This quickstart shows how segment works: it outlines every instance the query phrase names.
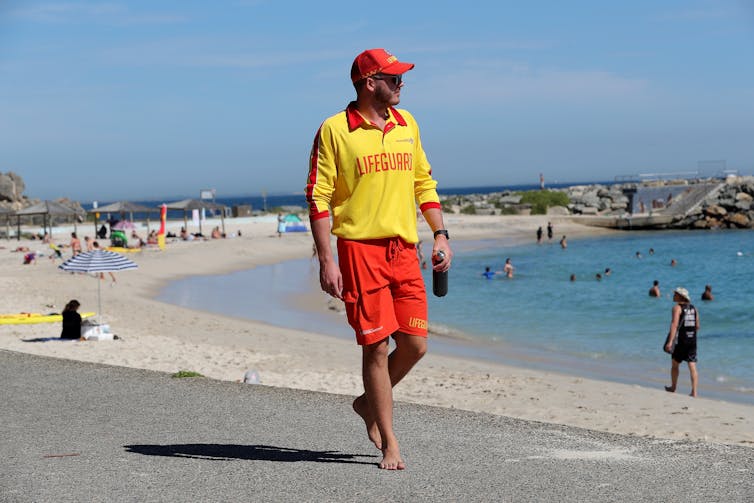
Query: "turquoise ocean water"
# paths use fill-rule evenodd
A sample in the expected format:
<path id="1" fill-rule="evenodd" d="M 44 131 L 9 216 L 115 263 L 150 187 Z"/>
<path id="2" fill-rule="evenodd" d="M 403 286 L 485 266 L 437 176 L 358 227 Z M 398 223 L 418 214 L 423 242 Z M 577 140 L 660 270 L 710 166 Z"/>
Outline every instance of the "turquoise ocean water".
<path id="1" fill-rule="evenodd" d="M 430 324 L 450 337 L 433 337 L 431 350 L 582 376 L 657 387 L 668 383 L 669 357 L 660 350 L 669 328 L 673 287 L 687 287 L 700 313 L 699 364 L 702 395 L 754 404 L 754 311 L 751 306 L 754 296 L 754 235 L 750 231 L 630 232 L 616 236 L 571 240 L 566 251 L 559 246 L 557 236 L 550 242 L 512 246 L 496 241 L 454 242 L 455 257 L 449 279 L 449 295 L 440 299 L 429 296 Z M 306 259 L 221 276 L 188 278 L 168 285 L 159 296 L 160 300 L 190 307 L 348 338 L 353 338 L 342 315 L 319 313 L 305 306 L 325 300 L 318 287 L 317 264 Z M 480 275 L 486 266 L 499 271 L 508 256 L 516 268 L 513 280 L 498 276 L 489 281 Z M 662 298 L 650 298 L 647 293 L 654 279 L 659 280 Z M 713 285 L 714 302 L 698 300 L 706 284 Z M 688 373 L 684 364 L 679 382 L 681 392 L 688 392 Z M 432 272 L 425 271 L 428 286 Z"/>

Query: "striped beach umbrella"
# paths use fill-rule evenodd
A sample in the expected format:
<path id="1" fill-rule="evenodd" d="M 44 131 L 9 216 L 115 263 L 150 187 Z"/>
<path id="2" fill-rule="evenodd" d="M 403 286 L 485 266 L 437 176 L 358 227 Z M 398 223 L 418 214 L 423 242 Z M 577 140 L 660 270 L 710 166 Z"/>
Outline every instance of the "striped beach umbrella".
<path id="1" fill-rule="evenodd" d="M 80 253 L 62 263 L 59 268 L 68 272 L 93 273 L 97 273 L 98 297 L 98 322 L 101 315 L 101 282 L 99 278 L 99 273 L 115 272 L 139 268 L 137 264 L 121 254 L 105 250 L 96 249 L 91 251 Z"/>

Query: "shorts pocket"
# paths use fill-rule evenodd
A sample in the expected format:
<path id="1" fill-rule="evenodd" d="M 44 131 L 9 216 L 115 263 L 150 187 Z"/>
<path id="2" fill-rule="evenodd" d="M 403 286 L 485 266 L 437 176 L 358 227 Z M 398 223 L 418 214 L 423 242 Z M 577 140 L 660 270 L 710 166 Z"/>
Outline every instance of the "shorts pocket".
<path id="1" fill-rule="evenodd" d="M 357 292 L 343 291 L 343 299 L 345 306 L 346 313 L 348 322 L 351 327 L 358 332 L 359 331 L 358 318 L 357 313 L 359 296 Z"/>

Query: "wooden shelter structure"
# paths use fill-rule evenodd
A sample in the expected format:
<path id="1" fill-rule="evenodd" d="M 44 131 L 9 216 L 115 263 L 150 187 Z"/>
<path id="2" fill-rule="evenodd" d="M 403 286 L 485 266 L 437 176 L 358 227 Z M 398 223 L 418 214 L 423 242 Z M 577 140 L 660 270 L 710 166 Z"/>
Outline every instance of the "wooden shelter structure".
<path id="1" fill-rule="evenodd" d="M 21 233 L 21 217 L 28 216 L 30 217 L 39 215 L 43 215 L 43 227 L 47 233 L 49 229 L 49 235 L 52 236 L 52 222 L 54 216 L 74 217 L 74 231 L 76 231 L 77 218 L 85 216 L 82 212 L 76 209 L 54 201 L 46 200 L 15 212 L 14 214 L 17 218 L 17 237 L 20 241 Z"/>
<path id="2" fill-rule="evenodd" d="M 113 203 L 95 208 L 88 211 L 89 214 L 94 214 L 94 221 L 95 235 L 97 235 L 99 214 L 104 213 L 118 213 L 123 221 L 127 212 L 129 214 L 129 218 L 133 223 L 133 213 L 146 213 L 147 232 L 149 232 L 149 216 L 151 212 L 160 210 L 154 208 L 127 201 L 119 201 Z"/>
<path id="3" fill-rule="evenodd" d="M 213 202 L 208 200 L 194 199 L 187 199 L 166 204 L 168 210 L 183 210 L 184 218 L 184 228 L 187 228 L 188 219 L 187 218 L 188 211 L 207 209 L 215 211 L 219 210 L 221 215 L 222 231 L 225 235 L 225 226 L 224 222 L 225 210 L 227 206 L 222 204 Z M 199 221 L 199 232 L 202 233 L 201 222 L 201 218 Z"/>

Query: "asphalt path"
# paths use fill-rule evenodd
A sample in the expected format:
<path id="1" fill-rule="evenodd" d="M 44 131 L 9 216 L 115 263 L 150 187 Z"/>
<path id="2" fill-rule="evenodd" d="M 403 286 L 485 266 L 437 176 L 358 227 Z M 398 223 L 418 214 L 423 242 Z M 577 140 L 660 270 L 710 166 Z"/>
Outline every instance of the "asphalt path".
<path id="1" fill-rule="evenodd" d="M 457 410 L 396 403 L 395 420 L 407 469 L 398 473 L 378 470 L 379 452 L 368 442 L 362 422 L 351 412 L 351 397 L 197 378 L 173 378 L 168 374 L 0 351 L 0 501 L 7 502 L 358 501 L 717 501 L 754 501 L 754 449 L 686 441 L 682 442 L 632 437 Z"/>

